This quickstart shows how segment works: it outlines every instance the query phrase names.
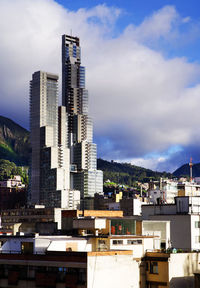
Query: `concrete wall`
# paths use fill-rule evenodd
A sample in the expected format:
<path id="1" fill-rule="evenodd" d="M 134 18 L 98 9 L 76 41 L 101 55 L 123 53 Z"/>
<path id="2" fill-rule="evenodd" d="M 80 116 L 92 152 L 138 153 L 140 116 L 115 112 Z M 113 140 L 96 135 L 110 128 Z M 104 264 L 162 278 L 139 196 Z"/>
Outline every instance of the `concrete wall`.
<path id="1" fill-rule="evenodd" d="M 120 240 L 119 236 L 118 238 L 115 239 L 115 238 L 110 239 L 110 249 L 113 250 L 131 250 L 133 253 L 133 257 L 135 258 L 139 258 L 144 256 L 146 252 L 146 250 L 150 250 L 157 249 L 160 247 L 155 247 L 155 241 L 154 237 L 144 238 L 122 238 Z M 138 240 L 143 242 L 140 244 L 134 243 L 136 244 L 129 244 L 128 241 L 129 240 L 137 241 Z M 123 244 L 113 244 L 113 240 L 119 240 L 123 241 Z M 160 242 L 159 243 L 160 245 Z"/>
<path id="2" fill-rule="evenodd" d="M 195 222 L 198 222 L 199 224 L 200 225 L 200 215 L 191 215 L 191 231 L 190 229 L 191 233 L 191 249 L 194 250 L 200 250 L 200 226 L 199 227 L 195 227 Z"/>
<path id="3" fill-rule="evenodd" d="M 148 220 L 150 215 L 172 215 L 176 214 L 176 205 L 174 204 L 168 204 L 164 205 L 142 205 L 142 218 L 146 220 Z"/>
<path id="4" fill-rule="evenodd" d="M 120 202 L 121 210 L 123 211 L 124 215 L 124 216 L 141 215 L 141 206 L 142 202 L 138 199 L 122 199 Z"/>
<path id="5" fill-rule="evenodd" d="M 74 240 L 69 238 L 69 240 L 64 240 L 52 241 L 47 250 L 48 251 L 65 251 L 69 249 L 73 251 L 89 252 L 92 251 L 92 245 L 87 243 L 87 240 L 81 239 L 83 240 Z"/>
<path id="6" fill-rule="evenodd" d="M 154 215 L 156 216 L 151 216 L 150 215 L 149 220 L 166 220 L 170 221 L 170 228 L 171 242 L 172 247 L 176 248 L 187 249 L 185 250 L 191 249 L 191 215 Z"/>
<path id="7" fill-rule="evenodd" d="M 175 254 L 170 254 L 169 269 L 169 279 L 170 287 L 183 288 L 187 288 L 194 287 L 194 275 L 193 273 L 200 269 L 200 254 L 198 253 L 177 253 Z"/>
<path id="8" fill-rule="evenodd" d="M 170 239 L 170 221 L 155 221 L 147 220 L 142 222 L 142 235 L 160 235 L 160 241 L 161 243 L 165 243 L 166 247 L 167 248 L 168 248 Z"/>
<path id="9" fill-rule="evenodd" d="M 113 252 L 110 256 L 108 251 L 108 254 L 104 256 L 100 256 L 100 254 L 94 253 L 89 256 L 88 257 L 87 269 L 88 269 L 87 273 L 87 277 L 88 281 L 87 286 L 89 288 L 112 288 L 110 287 L 120 288 L 124 287 L 129 288 L 139 288 L 139 263 L 133 260 L 132 255 L 117 255 L 113 255 Z"/>
<path id="10" fill-rule="evenodd" d="M 99 218 L 93 219 L 89 219 L 85 218 L 81 219 L 82 218 L 78 218 L 73 220 L 73 228 L 76 229 L 105 229 L 106 227 L 106 219 Z"/>

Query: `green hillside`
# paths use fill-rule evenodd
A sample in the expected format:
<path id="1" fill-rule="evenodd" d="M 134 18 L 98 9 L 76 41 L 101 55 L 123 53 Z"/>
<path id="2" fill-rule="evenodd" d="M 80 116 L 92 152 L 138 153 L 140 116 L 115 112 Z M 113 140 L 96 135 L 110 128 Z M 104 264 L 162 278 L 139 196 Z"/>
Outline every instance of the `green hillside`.
<path id="1" fill-rule="evenodd" d="M 30 153 L 29 132 L 25 129 L 11 120 L 5 117 L 1 116 L 0 117 L 0 159 L 4 159 L 9 160 L 17 164 L 18 165 L 28 165 L 29 161 Z"/>
<path id="2" fill-rule="evenodd" d="M 190 170 L 189 163 L 183 165 L 173 172 L 173 175 L 177 177 L 186 176 L 190 177 Z M 192 171 L 193 178 L 194 177 L 200 177 L 200 163 L 195 163 L 197 164 L 193 164 Z"/>
<path id="3" fill-rule="evenodd" d="M 13 121 L 0 115 L 0 159 L 7 160 L 13 162 L 18 166 L 28 166 L 29 164 L 30 151 L 29 132 Z M 157 180 L 161 177 L 166 177 L 170 178 L 174 175 L 164 172 L 154 172 L 154 171 L 126 163 L 109 162 L 109 161 L 98 159 L 97 162 L 98 169 L 102 170 L 104 173 L 104 181 L 108 179 L 114 182 L 131 186 L 137 181 L 143 182 L 147 182 L 151 180 Z M 9 166 L 12 171 L 12 164 L 6 163 L 2 163 Z"/>
<path id="4" fill-rule="evenodd" d="M 98 169 L 102 170 L 104 175 L 104 182 L 108 179 L 113 182 L 124 184 L 131 186 L 137 181 L 143 182 L 147 182 L 151 180 L 157 180 L 161 177 L 166 177 L 171 178 L 174 176 L 170 173 L 162 172 L 156 172 L 149 169 L 147 169 L 133 165 L 126 163 L 118 163 L 113 161 L 111 162 L 102 159 L 98 159 L 97 161 L 97 165 Z"/>

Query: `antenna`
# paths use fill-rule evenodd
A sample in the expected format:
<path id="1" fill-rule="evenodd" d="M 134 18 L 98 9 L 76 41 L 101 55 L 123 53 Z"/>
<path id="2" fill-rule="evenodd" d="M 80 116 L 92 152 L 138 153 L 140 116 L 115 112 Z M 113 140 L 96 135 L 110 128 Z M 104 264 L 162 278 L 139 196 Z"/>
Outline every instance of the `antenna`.
<path id="1" fill-rule="evenodd" d="M 72 29 L 70 29 L 70 34 L 72 38 Z"/>
<path id="2" fill-rule="evenodd" d="M 192 182 L 192 168 L 193 164 L 192 161 L 192 157 L 190 157 L 190 164 L 189 162 L 190 170 L 190 182 Z"/>

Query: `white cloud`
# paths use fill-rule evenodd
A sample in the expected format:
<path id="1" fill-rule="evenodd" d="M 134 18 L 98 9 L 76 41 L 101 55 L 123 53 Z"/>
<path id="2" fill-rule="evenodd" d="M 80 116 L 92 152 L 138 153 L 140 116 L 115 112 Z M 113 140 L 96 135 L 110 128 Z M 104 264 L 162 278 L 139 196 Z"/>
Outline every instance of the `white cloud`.
<path id="1" fill-rule="evenodd" d="M 9 117 L 21 123 L 28 118 L 28 107 L 29 81 L 34 71 L 41 70 L 60 73 L 61 69 L 61 34 L 69 33 L 72 28 L 73 34 L 80 37 L 82 50 L 82 64 L 86 66 L 87 87 L 90 95 L 90 111 L 93 116 L 95 124 L 95 133 L 99 139 L 109 139 L 109 145 L 103 143 L 99 150 L 105 149 L 101 155 L 110 159 L 126 159 L 141 158 L 152 151 L 162 152 L 174 145 L 189 145 L 193 139 L 200 142 L 199 113 L 199 105 L 200 85 L 193 85 L 200 75 L 200 69 L 199 65 L 187 62 L 187 59 L 181 58 L 165 59 L 161 52 L 156 51 L 148 46 L 147 40 L 151 38 L 157 39 L 161 37 L 170 38 L 172 34 L 177 35 L 177 29 L 181 22 L 185 25 L 190 21 L 182 19 L 174 7 L 167 6 L 147 18 L 138 27 L 131 25 L 125 29 L 123 33 L 116 38 L 111 37 L 117 20 L 121 12 L 120 9 L 100 5 L 88 10 L 69 11 L 52 0 L 0 0 L 0 57 L 1 61 L 0 72 L 1 78 L 0 93 L 2 101 L 0 113 Z"/>
<path id="2" fill-rule="evenodd" d="M 132 24 L 127 27 L 125 31 L 126 34 L 131 34 L 131 36 L 138 40 L 142 40 L 155 39 L 168 36 L 172 32 L 173 24 L 176 22 L 178 22 L 180 17 L 175 8 L 176 7 L 170 6 L 166 6 L 161 9 L 155 12 L 149 17 L 145 18 L 143 22 L 138 26 L 137 27 L 133 25 Z"/>
<path id="3" fill-rule="evenodd" d="M 116 161 L 124 163 L 129 163 L 133 165 L 140 166 L 138 167 L 143 167 L 156 171 L 159 164 L 164 162 L 168 159 L 166 157 L 162 156 L 163 157 L 158 157 L 140 158 L 134 158 L 130 160 L 131 159 L 126 159 L 120 160 L 122 159 L 116 160 Z"/>

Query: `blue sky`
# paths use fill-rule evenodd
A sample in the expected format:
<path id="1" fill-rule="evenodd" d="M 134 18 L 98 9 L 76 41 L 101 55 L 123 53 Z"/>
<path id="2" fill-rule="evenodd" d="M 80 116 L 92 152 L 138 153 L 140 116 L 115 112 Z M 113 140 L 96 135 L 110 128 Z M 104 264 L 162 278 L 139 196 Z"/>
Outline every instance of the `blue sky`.
<path id="1" fill-rule="evenodd" d="M 61 0 L 0 0 L 0 56 L 1 60 L 0 73 L 0 93 L 2 101 L 0 107 L 0 114 L 10 118 L 25 127 L 29 128 L 29 81 L 33 72 L 39 70 L 57 73 L 61 76 L 61 67 L 60 38 L 62 34 L 68 33 L 72 30 L 74 35 L 80 37 L 82 52 L 82 64 L 86 66 L 86 84 L 89 91 L 90 103 L 90 112 L 94 121 L 94 135 L 95 141 L 98 145 L 98 155 L 104 159 L 124 161 L 156 170 L 163 170 L 172 171 L 182 164 L 187 163 L 192 155 L 194 162 L 200 162 L 200 115 L 199 111 L 200 89 L 200 26 L 199 1 L 195 0 L 188 1 L 184 0 L 170 1 L 158 0 L 124 1 L 120 0 L 99 2 L 95 0 L 69 1 Z"/>

